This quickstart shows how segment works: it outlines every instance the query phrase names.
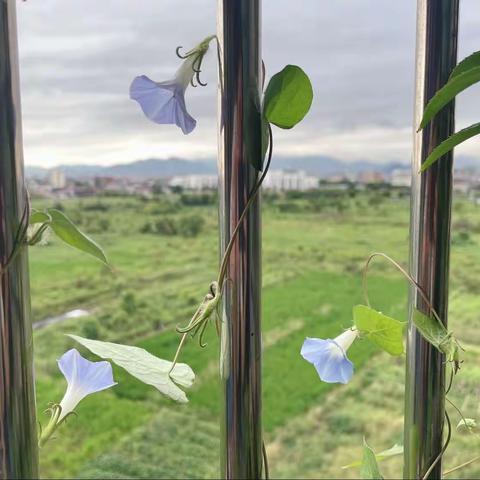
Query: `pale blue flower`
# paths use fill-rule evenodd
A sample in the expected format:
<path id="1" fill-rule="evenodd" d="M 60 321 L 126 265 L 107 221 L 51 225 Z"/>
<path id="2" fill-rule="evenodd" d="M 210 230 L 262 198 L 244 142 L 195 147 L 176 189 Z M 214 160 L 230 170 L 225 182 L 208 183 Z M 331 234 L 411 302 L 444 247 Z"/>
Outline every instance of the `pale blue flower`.
<path id="1" fill-rule="evenodd" d="M 110 363 L 106 361 L 92 362 L 82 357 L 76 349 L 71 349 L 64 354 L 58 361 L 59 368 L 67 381 L 67 389 L 63 398 L 60 403 L 61 413 L 57 421 L 59 424 L 66 415 L 72 412 L 81 400 L 88 395 L 94 393 L 107 389 L 117 384 L 113 379 L 112 368 Z"/>
<path id="2" fill-rule="evenodd" d="M 306 338 L 301 349 L 301 354 L 303 358 L 314 365 L 319 375 L 321 380 L 327 383 L 348 383 L 353 374 L 353 364 L 347 357 L 346 352 L 358 336 L 358 330 L 353 328 L 347 330 L 333 340 L 331 339 Z"/>
<path id="3" fill-rule="evenodd" d="M 196 127 L 196 121 L 187 111 L 185 101 L 185 91 L 196 73 L 194 67 L 194 63 L 198 61 L 198 55 L 190 55 L 185 59 L 172 80 L 161 82 L 156 82 L 144 75 L 136 77 L 133 81 L 130 88 L 130 98 L 137 101 L 140 105 L 145 115 L 151 120 L 160 124 L 175 124 L 182 129 L 184 134 L 190 133 Z"/>

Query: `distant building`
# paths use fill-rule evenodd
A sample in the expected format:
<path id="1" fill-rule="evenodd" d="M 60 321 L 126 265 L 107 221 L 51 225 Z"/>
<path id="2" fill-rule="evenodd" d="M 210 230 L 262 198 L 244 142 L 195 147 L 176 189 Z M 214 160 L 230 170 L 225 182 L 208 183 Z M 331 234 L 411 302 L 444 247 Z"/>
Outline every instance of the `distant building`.
<path id="1" fill-rule="evenodd" d="M 380 172 L 376 171 L 366 171 L 364 172 L 360 172 L 357 176 L 356 181 L 361 184 L 367 185 L 372 184 L 378 184 L 385 183 L 386 180 L 384 174 Z"/>
<path id="2" fill-rule="evenodd" d="M 305 171 L 293 171 L 287 170 L 285 171 L 282 170 L 278 171 L 270 171 L 267 175 L 262 186 L 267 190 L 280 191 L 289 191 L 293 190 L 298 191 L 304 191 L 317 189 L 319 185 L 319 181 L 318 177 L 307 175 Z"/>
<path id="3" fill-rule="evenodd" d="M 49 170 L 48 181 L 50 186 L 54 189 L 62 189 L 66 187 L 67 183 L 65 172 L 63 170 L 56 168 Z"/>
<path id="4" fill-rule="evenodd" d="M 184 176 L 176 176 L 171 179 L 168 184 L 169 187 L 180 187 L 186 190 L 200 191 L 205 190 L 210 190 L 218 188 L 218 177 L 215 175 L 186 175 Z"/>
<path id="5" fill-rule="evenodd" d="M 391 185 L 395 187 L 411 187 L 411 179 L 412 175 L 411 170 L 407 169 L 396 169 L 392 171 L 390 181 Z"/>
<path id="6" fill-rule="evenodd" d="M 476 189 L 480 184 L 480 177 L 475 171 L 467 170 L 455 170 L 453 176 L 453 188 L 455 192 L 460 193 L 467 194 Z"/>

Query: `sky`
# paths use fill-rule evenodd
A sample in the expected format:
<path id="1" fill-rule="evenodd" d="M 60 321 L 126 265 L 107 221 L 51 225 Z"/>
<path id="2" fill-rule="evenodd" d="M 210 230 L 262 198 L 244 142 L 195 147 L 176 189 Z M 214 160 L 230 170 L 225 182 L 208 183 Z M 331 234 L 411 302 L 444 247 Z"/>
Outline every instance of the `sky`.
<path id="1" fill-rule="evenodd" d="M 204 66 L 203 79 L 208 81 L 208 87 L 187 90 L 188 111 L 197 119 L 197 129 L 186 137 L 177 127 L 154 124 L 144 117 L 139 107 L 128 95 L 129 85 L 135 76 L 145 74 L 158 82 L 171 78 L 180 63 L 174 53 L 177 46 L 191 47 L 216 30 L 216 0 L 207 0 L 17 0 L 25 160 L 27 164 L 48 167 L 63 164 L 115 164 L 150 158 L 214 159 L 216 155 L 216 64 L 214 52 L 210 52 Z M 300 65 L 311 78 L 314 90 L 314 101 L 308 117 L 292 131 L 275 130 L 275 155 L 284 156 L 327 155 L 344 161 L 411 162 L 416 11 L 416 0 L 263 0 L 262 19 L 262 50 L 268 78 L 288 64 Z M 480 48 L 480 0 L 461 0 L 459 59 Z M 457 105 L 457 128 L 480 121 L 480 85 L 460 95 Z M 477 137 L 456 150 L 460 154 L 480 157 L 480 141 Z"/>

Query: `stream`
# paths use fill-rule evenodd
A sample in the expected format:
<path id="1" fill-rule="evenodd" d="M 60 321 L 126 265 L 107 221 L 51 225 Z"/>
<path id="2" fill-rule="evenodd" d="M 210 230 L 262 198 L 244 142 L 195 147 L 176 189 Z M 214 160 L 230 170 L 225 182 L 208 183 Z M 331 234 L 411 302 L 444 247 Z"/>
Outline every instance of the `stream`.
<path id="1" fill-rule="evenodd" d="M 83 309 L 75 309 L 56 316 L 48 317 L 44 319 L 33 323 L 33 329 L 36 330 L 44 328 L 47 326 L 58 323 L 61 323 L 68 320 L 85 317 L 91 314 L 91 312 Z"/>

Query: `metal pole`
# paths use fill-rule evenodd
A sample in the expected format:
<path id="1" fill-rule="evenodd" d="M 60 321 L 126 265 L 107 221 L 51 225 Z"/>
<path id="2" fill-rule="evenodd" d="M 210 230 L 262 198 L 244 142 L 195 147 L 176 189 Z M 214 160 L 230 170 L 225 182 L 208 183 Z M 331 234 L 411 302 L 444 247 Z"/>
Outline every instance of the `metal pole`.
<path id="1" fill-rule="evenodd" d="M 0 478 L 38 478 L 37 435 L 33 376 L 32 333 L 30 313 L 27 249 L 23 249 L 0 278 Z M 15 0 L 0 0 L 0 265 L 4 266 L 13 249 L 17 232 L 28 218 L 27 201 L 23 175 L 23 163 L 17 39 L 15 7 Z"/>
<path id="2" fill-rule="evenodd" d="M 245 220 L 230 257 L 225 285 L 221 345 L 221 371 L 224 405 L 221 439 L 221 475 L 229 479 L 261 479 L 262 465 L 261 384 L 261 342 L 260 319 L 261 267 L 261 234 L 259 201 L 255 201 Z M 218 0 L 218 29 L 220 68 L 219 124 L 219 174 L 221 247 L 223 251 L 246 204 L 258 174 L 251 166 L 251 160 L 259 160 L 261 153 L 261 126 L 260 103 L 261 70 L 260 47 L 260 0 Z"/>
<path id="3" fill-rule="evenodd" d="M 447 155 L 420 176 L 418 170 L 431 150 L 454 131 L 454 104 L 447 106 L 423 131 L 415 134 L 412 168 L 412 182 L 410 244 L 410 272 L 425 291 L 442 319 L 447 324 L 449 260 L 451 203 L 452 197 L 452 154 Z M 405 416 L 405 478 L 422 478 L 442 450 L 445 403 L 445 358 L 420 336 L 410 320 L 407 342 L 407 354 Z M 426 104 L 436 91 L 445 84 L 456 63 L 459 1 L 455 0 L 418 0 L 417 5 L 416 101 L 415 106 L 415 130 L 419 124 Z M 410 293 L 410 319 L 415 307 L 427 314 L 429 310 L 416 290 L 412 289 Z M 441 478 L 441 460 L 427 477 L 432 479 Z"/>

